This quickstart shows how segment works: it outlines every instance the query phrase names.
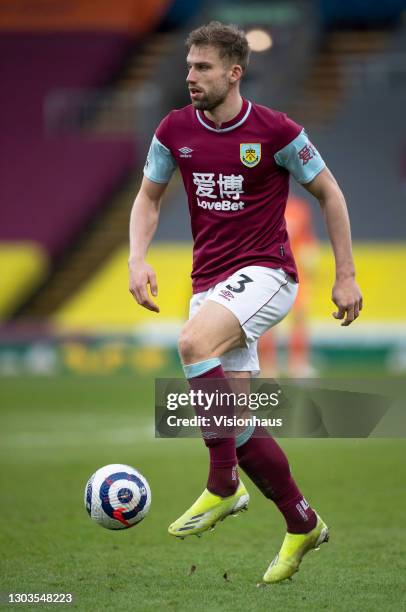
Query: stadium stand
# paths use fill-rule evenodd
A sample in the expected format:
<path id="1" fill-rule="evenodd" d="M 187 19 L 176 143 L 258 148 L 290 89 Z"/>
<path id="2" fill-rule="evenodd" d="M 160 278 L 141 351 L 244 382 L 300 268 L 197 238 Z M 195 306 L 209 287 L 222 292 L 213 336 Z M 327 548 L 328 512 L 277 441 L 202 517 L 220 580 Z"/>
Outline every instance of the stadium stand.
<path id="1" fill-rule="evenodd" d="M 70 33 L 65 35 L 46 34 L 2 35 L 0 42 L 0 54 L 9 61 L 2 61 L 2 112 L 0 116 L 3 150 L 8 153 L 1 158 L 1 176 L 0 241 L 28 241 L 38 243 L 49 257 L 54 258 L 61 254 L 76 234 L 90 219 L 116 185 L 128 172 L 134 163 L 134 148 L 132 140 L 91 142 L 79 137 L 50 138 L 43 130 L 43 102 L 48 92 L 58 85 L 83 86 L 99 85 L 109 72 L 113 71 L 128 47 L 129 41 L 116 35 L 102 34 L 88 35 Z M 87 62 L 80 61 L 85 54 Z"/>
<path id="2" fill-rule="evenodd" d="M 47 122 L 51 127 L 51 136 L 59 140 L 75 139 L 87 146 L 91 145 L 97 149 L 107 143 L 136 152 L 140 159 L 144 159 L 145 149 L 140 134 L 140 115 L 134 105 L 138 88 L 150 78 L 155 66 L 171 44 L 170 34 L 157 33 L 146 38 L 141 47 L 129 48 L 119 71 L 114 73 L 114 78 L 108 87 L 89 89 L 66 89 L 56 91 L 47 107 Z M 115 181 L 115 189 L 105 192 L 105 206 L 98 206 L 91 216 L 82 233 L 76 232 L 70 248 L 48 277 L 45 285 L 20 307 L 14 316 L 22 318 L 28 315 L 32 318 L 40 318 L 55 310 L 73 291 L 91 275 L 123 240 L 127 233 L 129 209 L 132 197 L 140 177 L 134 154 L 134 164 L 130 158 L 122 177 Z M 112 166 L 119 162 L 111 148 Z M 102 190 L 105 177 L 101 178 L 100 185 Z"/>
<path id="3" fill-rule="evenodd" d="M 116 6 L 101 1 L 96 12 L 90 0 L 60 3 L 57 10 L 48 3 L 23 1 L 17 5 L 3 2 L 0 6 L 0 67 L 2 83 L 0 125 L 3 153 L 0 163 L 0 259 L 7 264 L 8 273 L 3 275 L 3 298 L 0 305 L 0 319 L 6 319 L 19 310 L 35 289 L 48 278 L 48 274 L 100 211 L 133 169 L 136 160 L 134 134 L 116 135 L 92 140 L 80 131 L 60 133 L 50 129 L 47 113 L 51 102 L 62 92 L 93 91 L 106 86 L 121 68 L 129 52 L 139 49 L 144 33 L 153 28 L 167 9 L 168 0 L 152 0 L 147 3 L 136 0 L 123 0 Z M 51 119 L 63 122 L 64 116 L 55 117 Z M 6 286 L 6 278 L 13 279 Z M 58 109 L 63 114 L 66 108 Z"/>

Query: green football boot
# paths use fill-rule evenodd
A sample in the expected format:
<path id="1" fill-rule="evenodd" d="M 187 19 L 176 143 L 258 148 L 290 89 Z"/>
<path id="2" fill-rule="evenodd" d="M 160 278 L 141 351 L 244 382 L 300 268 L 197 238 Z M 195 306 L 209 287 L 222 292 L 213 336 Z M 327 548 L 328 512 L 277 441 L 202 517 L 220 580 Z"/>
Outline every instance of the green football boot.
<path id="1" fill-rule="evenodd" d="M 182 538 L 191 535 L 198 535 L 215 526 L 218 522 L 223 520 L 228 516 L 237 514 L 247 509 L 249 500 L 249 495 L 241 480 L 237 489 L 233 495 L 223 498 L 210 492 L 206 489 L 190 508 L 179 518 L 169 526 L 168 531 L 171 535 Z"/>
<path id="2" fill-rule="evenodd" d="M 264 582 L 270 584 L 279 582 L 289 578 L 298 571 L 302 559 L 307 552 L 311 550 L 317 550 L 321 544 L 328 541 L 329 537 L 329 528 L 317 514 L 317 523 L 313 530 L 306 534 L 296 534 L 286 533 L 283 543 L 279 552 L 271 563 L 263 578 Z"/>

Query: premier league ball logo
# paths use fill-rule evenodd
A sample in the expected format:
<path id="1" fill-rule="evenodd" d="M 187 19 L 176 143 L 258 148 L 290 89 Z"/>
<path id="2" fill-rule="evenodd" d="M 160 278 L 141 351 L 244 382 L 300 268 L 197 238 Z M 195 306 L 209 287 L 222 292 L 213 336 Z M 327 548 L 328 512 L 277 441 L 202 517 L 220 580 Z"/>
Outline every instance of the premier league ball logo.
<path id="1" fill-rule="evenodd" d="M 94 473 L 87 483 L 85 490 L 84 501 L 86 509 L 90 517 L 101 526 L 113 530 L 129 528 L 140 522 L 147 515 L 151 502 L 151 492 L 147 480 L 135 469 L 127 465 L 119 464 L 111 464 L 101 468 Z"/>

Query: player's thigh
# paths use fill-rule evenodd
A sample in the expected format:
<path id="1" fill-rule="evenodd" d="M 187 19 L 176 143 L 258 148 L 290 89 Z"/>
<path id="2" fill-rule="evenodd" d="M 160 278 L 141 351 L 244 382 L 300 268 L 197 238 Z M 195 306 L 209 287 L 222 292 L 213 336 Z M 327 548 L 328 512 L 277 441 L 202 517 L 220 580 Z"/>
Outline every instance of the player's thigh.
<path id="1" fill-rule="evenodd" d="M 240 271 L 230 282 L 226 282 L 226 287 L 217 286 L 212 294 L 215 299 L 221 299 L 228 298 L 229 307 L 233 309 L 239 320 L 245 336 L 245 346 L 235 348 L 222 355 L 221 359 L 223 368 L 226 372 L 239 371 L 249 371 L 252 376 L 257 376 L 260 371 L 257 347 L 257 341 L 262 334 L 282 320 L 292 308 L 297 292 L 298 284 L 281 269 L 276 270 L 257 266 L 252 266 Z"/>
<path id="2" fill-rule="evenodd" d="M 234 273 L 208 291 L 193 296 L 190 306 L 190 319 L 182 331 L 179 346 L 182 357 L 198 360 L 214 356 L 221 356 L 224 369 L 230 371 L 250 371 L 256 376 L 259 370 L 256 343 L 257 339 L 268 329 L 283 319 L 292 307 L 297 291 L 297 284 L 281 269 L 274 269 L 261 266 L 248 266 Z"/>
<path id="3" fill-rule="evenodd" d="M 223 369 L 228 377 L 229 373 L 234 374 L 236 378 L 240 376 L 248 379 L 252 376 L 257 376 L 259 373 L 259 364 L 256 343 L 251 343 L 248 347 L 244 340 L 244 345 L 228 350 L 224 354 L 219 355 Z M 194 317 L 207 299 L 216 291 L 216 286 L 206 291 L 198 293 L 193 295 L 190 301 L 189 312 L 189 319 Z"/>
<path id="4" fill-rule="evenodd" d="M 281 321 L 288 313 L 292 307 L 296 297 L 298 284 L 281 269 L 268 268 L 261 266 L 250 266 L 240 270 L 231 276 L 225 281 L 217 285 L 207 298 L 223 305 L 236 316 L 244 333 L 245 339 L 245 346 L 249 346 L 271 327 Z"/>
<path id="5" fill-rule="evenodd" d="M 182 331 L 180 339 L 180 347 L 188 345 L 193 345 L 197 351 L 199 350 L 208 356 L 218 356 L 238 346 L 244 346 L 245 342 L 245 338 L 239 322 L 235 315 L 222 305 L 212 301 L 206 298 L 200 306 L 185 325 Z"/>

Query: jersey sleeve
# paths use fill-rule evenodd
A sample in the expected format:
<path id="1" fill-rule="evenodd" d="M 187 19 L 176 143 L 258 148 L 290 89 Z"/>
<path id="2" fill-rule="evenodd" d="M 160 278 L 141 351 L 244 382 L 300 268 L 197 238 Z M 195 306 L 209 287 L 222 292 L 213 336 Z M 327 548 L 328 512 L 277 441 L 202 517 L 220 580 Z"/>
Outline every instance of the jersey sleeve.
<path id="1" fill-rule="evenodd" d="M 315 147 L 310 141 L 304 129 L 302 129 L 300 133 L 289 143 L 274 154 L 274 158 L 276 163 L 290 172 L 299 183 L 305 184 L 313 180 L 326 166 L 324 161 Z"/>
<path id="2" fill-rule="evenodd" d="M 144 175 L 150 180 L 157 183 L 168 183 L 176 168 L 177 164 L 169 149 L 159 141 L 156 135 L 154 135 L 149 150 L 144 168 Z"/>

